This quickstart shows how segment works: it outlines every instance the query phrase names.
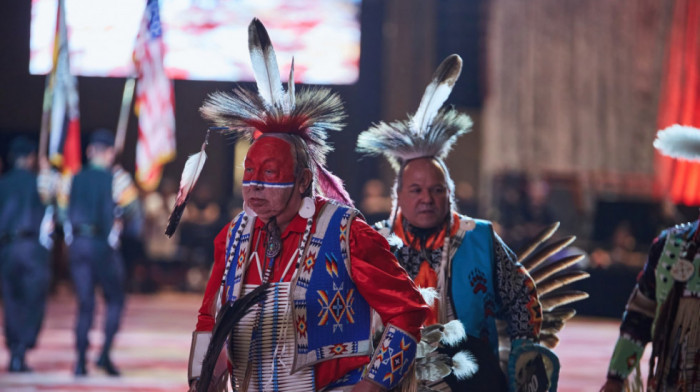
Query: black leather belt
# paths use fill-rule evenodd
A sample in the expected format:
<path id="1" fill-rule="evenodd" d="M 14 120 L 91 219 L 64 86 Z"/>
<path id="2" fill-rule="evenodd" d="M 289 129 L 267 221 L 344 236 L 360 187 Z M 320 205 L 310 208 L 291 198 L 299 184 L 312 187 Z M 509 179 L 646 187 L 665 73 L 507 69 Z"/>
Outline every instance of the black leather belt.
<path id="1" fill-rule="evenodd" d="M 19 230 L 17 231 L 13 231 L 8 233 L 4 233 L 0 235 L 0 246 L 5 245 L 17 240 L 21 239 L 38 238 L 38 234 L 36 231 L 26 230 Z"/>
<path id="2" fill-rule="evenodd" d="M 93 237 L 100 236 L 101 232 L 98 227 L 94 225 L 84 224 L 80 224 L 73 227 L 73 235 L 77 237 L 77 236 L 88 237 Z"/>

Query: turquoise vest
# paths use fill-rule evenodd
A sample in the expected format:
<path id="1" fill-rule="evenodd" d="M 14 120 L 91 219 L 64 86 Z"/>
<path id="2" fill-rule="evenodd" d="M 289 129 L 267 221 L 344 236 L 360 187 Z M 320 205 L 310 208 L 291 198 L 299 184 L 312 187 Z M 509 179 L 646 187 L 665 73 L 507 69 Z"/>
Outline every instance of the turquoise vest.
<path id="1" fill-rule="evenodd" d="M 292 281 L 293 321 L 296 334 L 295 342 L 296 350 L 292 373 L 303 367 L 330 359 L 371 354 L 370 329 L 371 314 L 369 305 L 359 293 L 350 276 L 349 237 L 350 225 L 357 212 L 347 207 L 326 203 L 316 218 L 316 228 L 305 250 L 304 256 Z M 245 273 L 249 264 L 248 242 L 254 222 L 250 220 L 243 231 L 239 244 L 233 249 L 235 235 L 229 235 L 226 258 L 232 260 L 230 269 L 225 279 L 224 292 L 227 299 L 234 300 L 240 295 Z M 244 218 L 241 213 L 230 233 L 237 233 Z"/>
<path id="2" fill-rule="evenodd" d="M 494 269 L 493 234 L 491 223 L 483 220 L 475 220 L 476 224 L 475 228 L 466 232 L 461 244 L 450 261 L 450 270 L 451 274 L 449 291 L 451 300 L 457 317 L 463 324 L 467 334 L 487 340 L 497 356 L 498 354 L 498 335 L 495 322 L 495 317 L 498 312 L 498 303 L 496 299 L 494 283 L 496 277 Z"/>

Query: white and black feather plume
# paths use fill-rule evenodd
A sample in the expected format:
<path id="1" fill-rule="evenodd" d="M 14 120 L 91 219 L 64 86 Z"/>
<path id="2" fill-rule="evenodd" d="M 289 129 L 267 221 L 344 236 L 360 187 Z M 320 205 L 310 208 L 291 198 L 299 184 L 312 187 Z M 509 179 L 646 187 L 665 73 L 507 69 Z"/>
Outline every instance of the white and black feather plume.
<path id="1" fill-rule="evenodd" d="M 447 57 L 439 66 L 435 72 L 431 83 L 427 86 L 416 113 L 411 117 L 410 124 L 413 132 L 420 134 L 427 132 L 440 109 L 449 96 L 455 84 L 461 73 L 462 65 L 462 60 L 460 56 L 454 54 Z"/>
<path id="2" fill-rule="evenodd" d="M 248 44 L 253 70 L 259 93 L 266 105 L 278 107 L 279 109 L 285 108 L 285 93 L 282 85 L 276 56 L 269 36 L 265 28 L 256 17 L 249 25 L 249 39 Z"/>
<path id="3" fill-rule="evenodd" d="M 472 122 L 468 115 L 458 112 L 452 108 L 441 109 L 453 88 L 461 72 L 462 60 L 458 55 L 453 54 L 443 61 L 434 74 L 431 82 L 426 89 L 418 109 L 414 115 L 410 115 L 406 120 L 387 123 L 383 122 L 376 124 L 359 135 L 357 143 L 357 151 L 369 155 L 382 155 L 386 157 L 397 172 L 400 167 L 410 160 L 422 157 L 434 157 L 444 161 L 459 136 L 471 131 Z"/>
<path id="4" fill-rule="evenodd" d="M 190 198 L 193 190 L 201 173 L 207 159 L 207 155 L 205 149 L 208 143 L 208 139 L 210 130 L 208 130 L 206 134 L 204 143 L 203 143 L 199 152 L 190 156 L 186 162 L 181 177 L 180 184 L 176 201 L 168 221 L 165 233 L 168 237 L 172 237 L 180 221 L 186 205 Z"/>

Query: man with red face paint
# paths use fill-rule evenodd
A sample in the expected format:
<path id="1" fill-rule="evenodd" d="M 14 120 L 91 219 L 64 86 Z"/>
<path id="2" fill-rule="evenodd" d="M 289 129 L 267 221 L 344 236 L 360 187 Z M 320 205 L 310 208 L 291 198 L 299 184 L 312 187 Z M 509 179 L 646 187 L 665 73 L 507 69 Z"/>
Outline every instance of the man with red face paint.
<path id="1" fill-rule="evenodd" d="M 270 284 L 266 298 L 239 322 L 230 336 L 228 361 L 233 384 L 238 391 L 381 391 L 396 387 L 411 373 L 422 323 L 429 311 L 417 289 L 390 251 L 387 241 L 366 224 L 352 204 L 340 181 L 324 167 L 325 155 L 330 149 L 325 143 L 325 130 L 339 130 L 344 116 L 338 96 L 325 89 L 307 90 L 295 95 L 292 81 L 286 93 L 280 84 L 272 47 L 262 24 L 256 18 L 249 27 L 252 64 L 265 64 L 265 84 L 256 70 L 259 96 L 240 88 L 232 94 L 214 94 L 201 109 L 205 118 L 254 140 L 245 158 L 243 184 L 244 211 L 223 228 L 215 240 L 215 260 L 194 333 L 188 374 L 192 391 L 198 387 L 202 359 L 215 324 L 217 310 L 222 304 L 239 299 L 263 283 Z M 387 326 L 377 349 L 373 349 L 371 321 L 374 310 Z M 262 53 L 268 54 L 262 61 L 257 56 Z"/>

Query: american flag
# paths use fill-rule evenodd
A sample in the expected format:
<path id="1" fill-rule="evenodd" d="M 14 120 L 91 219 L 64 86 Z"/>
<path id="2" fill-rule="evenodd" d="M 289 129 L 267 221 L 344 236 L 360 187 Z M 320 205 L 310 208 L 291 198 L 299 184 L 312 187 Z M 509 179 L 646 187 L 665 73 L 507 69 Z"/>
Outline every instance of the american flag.
<path id="1" fill-rule="evenodd" d="M 53 67 L 47 79 L 43 105 L 42 124 L 42 134 L 48 134 L 48 157 L 51 162 L 65 173 L 75 174 L 81 167 L 80 125 L 79 100 L 76 77 L 70 73 L 68 38 L 65 16 L 65 7 L 64 0 L 59 0 L 57 10 L 57 18 L 54 44 Z"/>
<path id="2" fill-rule="evenodd" d="M 172 83 L 166 75 L 163 64 L 164 48 L 158 2 L 157 0 L 148 0 L 145 11 L 137 38 L 133 55 L 138 77 L 136 96 L 135 111 L 139 120 L 139 132 L 136 150 L 136 179 L 141 188 L 145 190 L 154 190 L 158 185 L 161 178 L 163 165 L 175 158 L 175 137 L 174 96 Z"/>

